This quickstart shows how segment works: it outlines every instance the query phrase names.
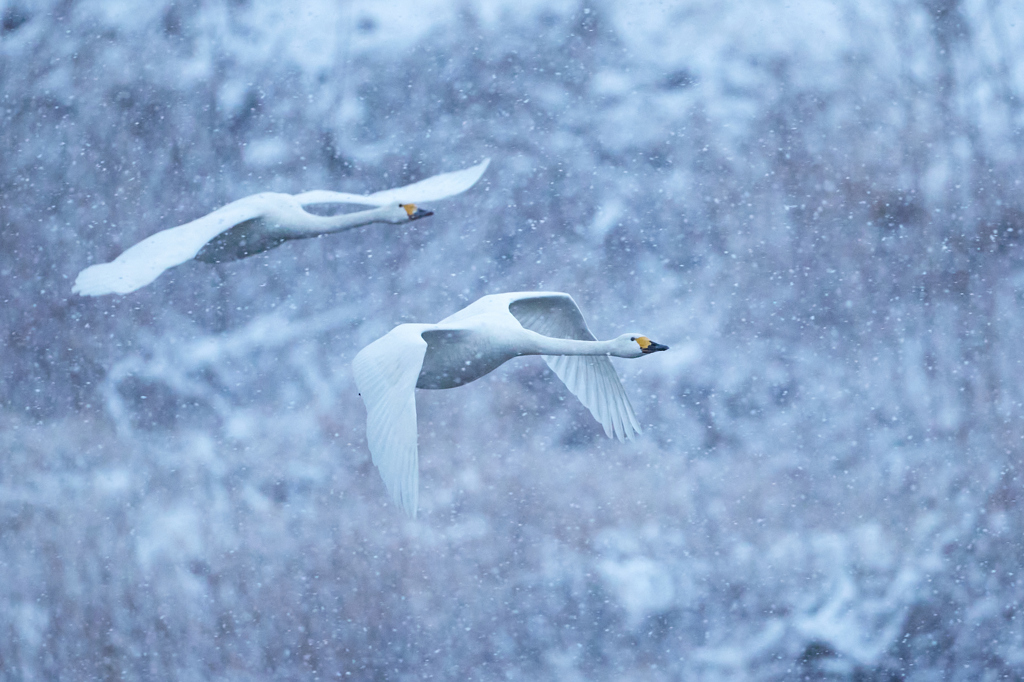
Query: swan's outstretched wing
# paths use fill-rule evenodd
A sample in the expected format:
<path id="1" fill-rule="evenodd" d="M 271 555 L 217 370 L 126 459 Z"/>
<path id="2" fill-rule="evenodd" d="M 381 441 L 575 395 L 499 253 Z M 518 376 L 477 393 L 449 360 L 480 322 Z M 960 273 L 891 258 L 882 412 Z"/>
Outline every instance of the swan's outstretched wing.
<path id="1" fill-rule="evenodd" d="M 345 203 L 375 206 L 381 206 L 391 203 L 405 204 L 435 201 L 456 195 L 467 190 L 475 184 L 487 169 L 490 159 L 486 159 L 480 164 L 458 171 L 439 174 L 403 187 L 385 190 L 368 195 L 361 195 L 325 190 L 315 190 L 295 195 L 296 199 L 303 205 L 331 203 Z"/>
<path id="2" fill-rule="evenodd" d="M 136 290 L 150 283 L 166 270 L 193 258 L 210 240 L 239 223 L 259 216 L 265 208 L 262 201 L 255 198 L 260 195 L 254 195 L 233 202 L 203 217 L 183 225 L 158 232 L 127 249 L 112 262 L 93 265 L 81 271 L 76 279 L 72 292 L 85 296 L 96 296 L 114 293 L 125 294 Z"/>
<path id="3" fill-rule="evenodd" d="M 372 457 L 393 500 L 411 517 L 415 518 L 418 504 L 418 470 L 417 423 L 414 391 L 428 345 L 421 335 L 424 325 L 401 325 L 362 349 L 352 362 L 356 383 L 367 410 L 367 441 Z"/>
<path id="4" fill-rule="evenodd" d="M 608 356 L 543 356 L 545 361 L 570 390 L 591 412 L 604 429 L 607 436 L 621 440 L 632 439 L 641 429 L 633 409 Z"/>
<path id="5" fill-rule="evenodd" d="M 642 430 L 609 356 L 543 356 L 547 364 L 602 425 L 607 435 L 621 440 L 630 439 Z M 562 339 L 597 340 L 587 326 L 582 314 L 575 302 L 569 295 L 561 293 L 526 293 L 513 295 L 508 302 L 509 311 L 523 327 L 543 335 Z"/>

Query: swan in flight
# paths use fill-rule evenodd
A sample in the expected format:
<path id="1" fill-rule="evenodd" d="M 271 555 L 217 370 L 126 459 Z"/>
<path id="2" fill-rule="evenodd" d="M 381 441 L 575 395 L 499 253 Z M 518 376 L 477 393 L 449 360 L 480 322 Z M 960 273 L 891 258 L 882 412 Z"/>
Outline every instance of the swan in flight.
<path id="1" fill-rule="evenodd" d="M 307 238 L 351 229 L 376 222 L 402 224 L 433 214 L 414 205 L 443 199 L 464 192 L 477 182 L 489 164 L 488 159 L 475 166 L 458 171 L 440 174 L 403 187 L 362 195 L 322 190 L 315 190 L 293 195 L 278 193 L 260 193 L 237 200 L 194 221 L 156 233 L 129 248 L 111 262 L 90 266 L 79 273 L 72 291 L 84 296 L 130 293 L 153 281 L 166 270 L 191 259 L 212 263 L 241 259 L 273 248 L 288 240 Z M 334 203 L 368 205 L 374 209 L 332 216 L 320 216 L 305 211 L 304 206 Z"/>
<path id="2" fill-rule="evenodd" d="M 514 357 L 539 354 L 601 424 L 608 436 L 624 440 L 640 432 L 640 425 L 608 356 L 635 358 L 668 348 L 634 332 L 606 341 L 598 341 L 590 331 L 576 303 L 568 294 L 555 292 L 519 292 L 485 296 L 437 324 L 402 324 L 361 350 L 353 360 L 355 380 L 367 410 L 367 441 L 373 460 L 392 498 L 410 517 L 415 517 L 418 504 L 418 466 L 417 427 L 414 388 L 433 389 L 453 388 L 478 379 Z"/>

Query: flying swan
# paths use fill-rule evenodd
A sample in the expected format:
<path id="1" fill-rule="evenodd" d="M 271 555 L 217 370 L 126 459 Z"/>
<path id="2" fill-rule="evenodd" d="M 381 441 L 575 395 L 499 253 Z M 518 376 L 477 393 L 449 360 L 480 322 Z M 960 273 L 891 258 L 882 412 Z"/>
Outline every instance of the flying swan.
<path id="1" fill-rule="evenodd" d="M 278 193 L 260 193 L 234 201 L 197 220 L 159 232 L 130 247 L 112 262 L 93 265 L 79 272 L 72 291 L 84 296 L 130 293 L 154 281 L 161 273 L 190 259 L 211 263 L 241 259 L 273 248 L 288 240 L 314 237 L 323 234 L 348 230 L 375 222 L 401 224 L 433 214 L 417 207 L 417 203 L 435 201 L 459 194 L 473 186 L 483 174 L 489 163 L 488 159 L 475 166 L 458 171 L 440 174 L 403 187 L 381 191 L 366 196 L 325 190 L 315 190 L 293 195 Z M 369 210 L 333 216 L 319 216 L 305 211 L 304 206 L 333 203 L 356 204 L 376 207 Z"/>
<path id="2" fill-rule="evenodd" d="M 519 292 L 485 296 L 437 324 L 402 324 L 361 350 L 353 360 L 355 380 L 367 410 L 367 441 L 373 460 L 392 498 L 411 517 L 415 517 L 418 504 L 418 466 L 417 427 L 414 388 L 433 389 L 453 388 L 478 379 L 514 357 L 539 354 L 601 424 L 608 436 L 624 440 L 640 432 L 640 425 L 608 356 L 635 358 L 668 348 L 634 332 L 600 342 L 589 330 L 578 306 L 568 294 L 555 292 Z"/>

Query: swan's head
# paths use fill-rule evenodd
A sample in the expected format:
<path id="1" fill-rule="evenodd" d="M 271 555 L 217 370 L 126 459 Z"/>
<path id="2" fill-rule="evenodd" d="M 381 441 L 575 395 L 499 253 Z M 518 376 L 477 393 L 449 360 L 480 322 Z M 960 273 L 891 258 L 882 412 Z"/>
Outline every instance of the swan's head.
<path id="1" fill-rule="evenodd" d="M 433 215 L 433 211 L 428 211 L 418 207 L 414 204 L 409 203 L 407 204 L 400 204 L 400 208 L 404 210 L 407 220 L 415 220 Z"/>
<path id="2" fill-rule="evenodd" d="M 644 335 L 636 333 L 628 333 L 620 336 L 615 340 L 617 349 L 622 351 L 616 355 L 632 358 L 639 357 L 659 351 L 668 350 L 668 346 L 654 342 Z"/>
<path id="3" fill-rule="evenodd" d="M 379 209 L 379 217 L 375 220 L 396 224 L 404 224 L 410 221 L 433 215 L 433 212 L 422 209 L 413 204 L 409 203 L 403 204 L 392 203 L 385 205 Z"/>

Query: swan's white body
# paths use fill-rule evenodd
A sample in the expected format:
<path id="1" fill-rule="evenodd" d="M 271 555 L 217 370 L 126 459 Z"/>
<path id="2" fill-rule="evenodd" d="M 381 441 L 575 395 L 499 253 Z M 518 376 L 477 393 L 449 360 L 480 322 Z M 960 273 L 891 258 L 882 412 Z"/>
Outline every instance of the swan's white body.
<path id="1" fill-rule="evenodd" d="M 430 213 L 415 208 L 415 203 L 435 201 L 459 194 L 474 185 L 488 167 L 489 159 L 475 166 L 459 171 L 437 175 L 407 186 L 365 195 L 319 190 L 293 195 L 277 193 L 260 193 L 235 201 L 192 222 L 156 233 L 126 250 L 112 262 L 90 266 L 79 273 L 72 291 L 86 297 L 113 293 L 126 294 L 150 283 L 166 270 L 194 258 L 208 263 L 239 259 L 273 248 L 288 240 L 305 238 L 346 230 L 376 222 L 402 224 Z M 375 206 L 370 210 L 334 216 L 319 216 L 305 211 L 304 206 L 333 203 Z"/>
<path id="2" fill-rule="evenodd" d="M 413 518 L 418 507 L 418 456 L 414 388 L 451 388 L 476 380 L 516 356 L 540 355 L 601 424 L 609 438 L 630 439 L 642 429 L 608 356 L 635 357 L 666 348 L 638 334 L 626 334 L 608 341 L 598 341 L 589 330 L 577 305 L 569 295 L 556 292 L 519 292 L 486 296 L 436 324 L 402 324 L 360 351 L 353 362 L 356 383 L 367 409 L 367 443 L 391 497 Z"/>

